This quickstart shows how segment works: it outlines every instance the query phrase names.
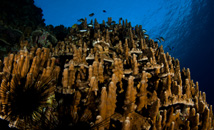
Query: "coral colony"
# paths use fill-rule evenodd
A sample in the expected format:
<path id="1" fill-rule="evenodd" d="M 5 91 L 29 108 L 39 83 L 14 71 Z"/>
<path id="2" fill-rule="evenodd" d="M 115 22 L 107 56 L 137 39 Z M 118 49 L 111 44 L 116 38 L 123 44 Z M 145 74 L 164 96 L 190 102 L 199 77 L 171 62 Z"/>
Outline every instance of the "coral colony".
<path id="1" fill-rule="evenodd" d="M 28 41 L 21 41 L 20 45 L 21 49 L 16 53 L 9 54 L 0 65 L 1 86 L 0 87 L 0 114 L 2 119 L 9 121 L 9 126 L 21 129 L 77 129 L 87 129 L 102 130 L 106 129 L 139 130 L 162 130 L 176 130 L 181 129 L 190 130 L 206 130 L 213 129 L 213 116 L 212 105 L 207 104 L 206 99 L 206 93 L 199 91 L 198 82 L 194 83 L 190 75 L 190 70 L 185 68 L 180 71 L 180 65 L 179 60 L 172 57 L 168 53 L 164 53 L 163 47 L 148 37 L 145 38 L 142 26 L 136 26 L 132 29 L 131 23 L 120 19 L 118 24 L 112 23 L 112 19 L 108 17 L 108 21 L 99 24 L 95 18 L 88 27 L 86 19 L 79 25 L 70 28 L 70 32 L 64 40 L 58 42 L 56 46 L 49 43 L 48 47 L 29 46 Z M 34 33 L 36 39 L 42 39 Z"/>

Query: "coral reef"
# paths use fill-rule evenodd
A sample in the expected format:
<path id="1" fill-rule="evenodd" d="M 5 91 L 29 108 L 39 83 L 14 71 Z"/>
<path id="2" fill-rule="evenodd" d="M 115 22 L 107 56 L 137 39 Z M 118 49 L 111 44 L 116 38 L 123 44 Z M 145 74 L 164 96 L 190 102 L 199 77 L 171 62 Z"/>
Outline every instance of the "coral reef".
<path id="1" fill-rule="evenodd" d="M 168 53 L 164 53 L 163 47 L 147 37 L 145 38 L 142 27 L 137 25 L 133 30 L 130 22 L 120 20 L 118 24 L 112 23 L 109 17 L 107 26 L 105 20 L 100 25 L 95 18 L 93 24 L 93 28 L 87 26 L 87 18 L 81 25 L 74 28 L 70 28 L 70 32 L 64 40 L 58 42 L 56 46 L 50 46 L 47 48 L 39 48 L 38 46 L 27 48 L 28 43 L 22 44 L 22 49 L 16 54 L 12 54 L 4 58 L 0 65 L 0 76 L 1 80 L 0 95 L 0 111 L 1 118 L 10 121 L 10 126 L 20 129 L 93 129 L 99 130 L 110 129 L 137 130 L 154 130 L 183 129 L 204 130 L 213 129 L 213 115 L 212 106 L 206 102 L 206 94 L 200 91 L 198 82 L 194 83 L 190 75 L 190 69 L 180 69 L 180 65 L 179 60 L 172 57 Z"/>

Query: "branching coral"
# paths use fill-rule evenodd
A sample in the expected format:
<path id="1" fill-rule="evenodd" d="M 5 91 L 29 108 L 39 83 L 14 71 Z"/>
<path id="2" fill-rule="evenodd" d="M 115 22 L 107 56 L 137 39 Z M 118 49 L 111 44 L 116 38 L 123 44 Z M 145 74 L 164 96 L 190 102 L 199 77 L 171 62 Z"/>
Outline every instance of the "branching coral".
<path id="1" fill-rule="evenodd" d="M 144 34 L 142 30 L 142 26 L 136 26 L 133 31 L 130 22 L 120 20 L 119 24 L 112 23 L 112 19 L 109 17 L 107 26 L 105 21 L 100 25 L 95 18 L 94 24 L 94 28 L 87 27 L 86 19 L 82 24 L 75 28 L 71 28 L 70 34 L 62 41 L 55 46 L 50 46 L 50 48 L 39 48 L 35 47 L 29 48 L 24 47 L 16 54 L 11 54 L 0 63 L 1 71 L 0 76 L 1 80 L 0 95 L 0 114 L 2 118 L 10 121 L 10 124 L 20 129 L 47 129 L 74 128 L 95 129 L 99 130 L 108 129 L 122 129 L 126 130 L 135 129 L 195 129 L 213 129 L 213 116 L 212 107 L 206 101 L 206 94 L 199 91 L 199 87 L 198 82 L 194 83 L 191 78 L 189 69 L 180 70 L 180 65 L 179 60 L 173 58 L 168 53 L 164 53 L 163 46 L 159 46 L 152 39 L 144 38 Z"/>
<path id="2" fill-rule="evenodd" d="M 55 94 L 54 93 L 56 85 L 57 76 L 59 72 L 58 68 L 50 65 L 45 68 L 41 68 L 47 60 L 45 55 L 45 49 L 42 53 L 44 57 L 40 58 L 36 56 L 32 59 L 30 59 L 29 55 L 26 51 L 26 55 L 19 54 L 14 56 L 11 54 L 6 65 L 7 58 L 5 58 L 5 65 L 3 71 L 5 74 L 5 78 L 3 78 L 0 91 L 2 106 L 3 106 L 2 110 L 3 114 L 2 113 L 2 118 L 8 120 L 12 126 L 20 128 L 24 128 L 33 127 L 39 122 L 43 115 L 48 119 L 48 113 L 50 113 L 50 109 L 47 108 L 52 106 L 50 97 Z M 39 66 L 35 66 L 36 62 L 40 62 Z M 36 68 L 37 72 L 34 72 Z M 52 73 L 49 72 L 52 71 Z"/>

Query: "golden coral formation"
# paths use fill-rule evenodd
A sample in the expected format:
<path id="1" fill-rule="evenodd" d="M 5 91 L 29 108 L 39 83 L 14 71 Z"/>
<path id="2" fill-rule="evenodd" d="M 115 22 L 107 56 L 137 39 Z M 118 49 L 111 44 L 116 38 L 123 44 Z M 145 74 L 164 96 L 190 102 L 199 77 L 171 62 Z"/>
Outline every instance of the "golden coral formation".
<path id="1" fill-rule="evenodd" d="M 53 89 L 49 90 L 54 96 L 51 105 L 47 106 L 45 110 L 50 110 L 52 113 L 47 114 L 50 124 L 53 123 L 56 125 L 46 125 L 54 129 L 60 126 L 70 126 L 71 128 L 82 127 L 87 127 L 84 129 L 95 129 L 99 130 L 110 129 L 122 129 L 126 130 L 149 129 L 157 130 L 166 129 L 191 129 L 195 130 L 202 129 L 204 130 L 213 129 L 213 115 L 212 106 L 206 102 L 206 94 L 199 91 L 199 86 L 198 82 L 194 83 L 190 75 L 190 70 L 184 68 L 181 72 L 179 60 L 172 57 L 167 53 L 164 53 L 163 46 L 159 46 L 152 39 L 144 38 L 144 34 L 142 31 L 142 26 L 137 26 L 132 31 L 131 22 L 119 20 L 119 24 L 112 24 L 111 18 L 108 18 L 107 27 L 104 20 L 100 25 L 95 18 L 94 24 L 94 28 L 87 27 L 87 18 L 79 27 L 71 28 L 70 33 L 64 41 L 60 41 L 55 47 L 45 48 L 40 48 L 32 47 L 31 50 L 21 50 L 16 54 L 11 54 L 2 61 L 1 71 L 1 88 L 0 102 L 1 118 L 9 120 L 16 128 L 25 129 L 20 125 L 23 121 L 18 124 L 13 120 L 5 117 L 9 114 L 7 108 L 11 103 L 8 97 L 12 93 L 15 82 L 13 76 L 15 74 L 20 74 L 20 78 L 26 78 L 25 87 L 35 80 L 39 83 L 44 82 L 44 77 L 51 77 L 57 81 L 51 84 L 55 88 L 53 93 Z M 43 127 L 39 124 L 38 127 Z M 39 128 L 31 127 L 33 129 Z"/>
<path id="2" fill-rule="evenodd" d="M 24 130 L 32 126 L 31 125 L 35 123 L 39 126 L 38 122 L 42 117 L 41 112 L 42 114 L 42 109 L 47 107 L 48 105 L 53 106 L 53 99 L 49 98 L 54 96 L 56 85 L 55 83 L 58 79 L 58 75 L 60 71 L 59 66 L 55 66 L 54 58 L 49 57 L 49 49 L 45 48 L 38 48 L 34 53 L 30 53 L 25 50 L 21 50 L 16 54 L 11 54 L 7 57 L 5 57 L 4 61 L 4 65 L 2 74 L 3 76 L 1 82 L 0 94 L 1 100 L 0 99 L 1 114 L 1 118 L 5 119 L 10 121 L 10 126 L 12 127 L 23 128 L 22 124 L 28 121 L 28 123 L 24 126 Z M 47 109 L 43 112 L 47 118 L 50 118 L 51 109 Z"/>

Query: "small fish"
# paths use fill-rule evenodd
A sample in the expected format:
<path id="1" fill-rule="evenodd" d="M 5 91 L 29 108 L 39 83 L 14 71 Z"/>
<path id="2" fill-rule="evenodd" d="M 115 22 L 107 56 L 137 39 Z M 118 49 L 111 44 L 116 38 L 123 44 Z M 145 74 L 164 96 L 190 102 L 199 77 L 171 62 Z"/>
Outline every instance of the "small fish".
<path id="1" fill-rule="evenodd" d="M 88 15 L 91 17 L 94 16 L 94 13 L 92 13 Z"/>
<path id="2" fill-rule="evenodd" d="M 165 41 L 166 40 L 162 37 L 160 37 L 161 41 Z"/>
<path id="3" fill-rule="evenodd" d="M 93 27 L 93 24 L 88 24 L 88 28 L 89 26 L 90 28 Z"/>
<path id="4" fill-rule="evenodd" d="M 81 19 L 76 20 L 79 22 L 84 22 L 85 21 L 82 17 Z"/>
<path id="5" fill-rule="evenodd" d="M 71 28 L 75 29 L 77 26 L 77 24 L 75 24 L 71 26 L 73 27 Z"/>
<path id="6" fill-rule="evenodd" d="M 109 30 L 108 32 L 113 32 L 113 30 Z"/>
<path id="7" fill-rule="evenodd" d="M 157 39 L 160 44 L 161 42 L 162 41 L 158 38 L 155 38 Z"/>
<path id="8" fill-rule="evenodd" d="M 103 10 L 104 13 L 106 13 L 106 10 Z"/>
<path id="9" fill-rule="evenodd" d="M 144 34 L 144 37 L 149 37 L 149 35 L 148 34 Z"/>
<path id="10" fill-rule="evenodd" d="M 114 21 L 110 22 L 113 24 L 116 24 L 116 22 Z"/>
<path id="11" fill-rule="evenodd" d="M 109 28 L 110 26 L 108 23 L 104 24 L 107 25 L 105 26 Z"/>
<path id="12" fill-rule="evenodd" d="M 85 29 L 81 30 L 78 31 L 80 32 L 87 32 L 87 30 Z"/>
<path id="13" fill-rule="evenodd" d="M 142 29 L 142 32 L 145 33 L 148 31 L 146 29 Z"/>
<path id="14" fill-rule="evenodd" d="M 121 18 L 118 19 L 121 20 L 122 20 L 122 16 Z"/>

